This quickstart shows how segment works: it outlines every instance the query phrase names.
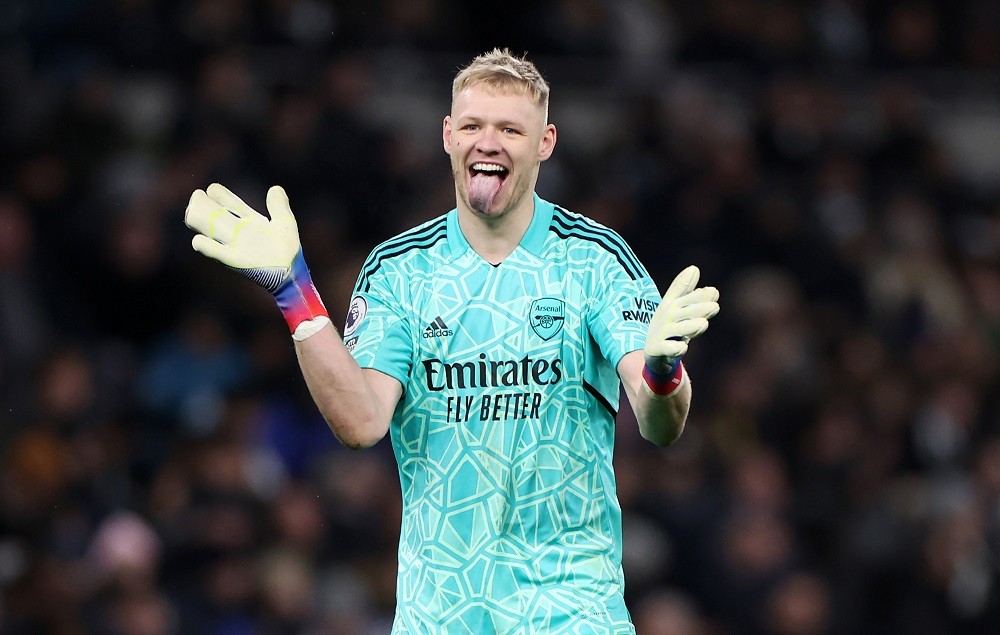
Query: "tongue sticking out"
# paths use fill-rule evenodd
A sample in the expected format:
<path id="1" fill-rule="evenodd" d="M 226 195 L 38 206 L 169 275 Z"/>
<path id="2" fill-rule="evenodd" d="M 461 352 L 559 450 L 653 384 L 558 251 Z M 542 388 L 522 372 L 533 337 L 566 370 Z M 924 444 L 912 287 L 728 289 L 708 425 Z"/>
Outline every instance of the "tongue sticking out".
<path id="1" fill-rule="evenodd" d="M 469 202 L 474 209 L 483 213 L 488 213 L 492 211 L 493 201 L 500 189 L 503 182 L 501 178 L 496 175 L 474 174 L 470 181 L 468 190 Z"/>

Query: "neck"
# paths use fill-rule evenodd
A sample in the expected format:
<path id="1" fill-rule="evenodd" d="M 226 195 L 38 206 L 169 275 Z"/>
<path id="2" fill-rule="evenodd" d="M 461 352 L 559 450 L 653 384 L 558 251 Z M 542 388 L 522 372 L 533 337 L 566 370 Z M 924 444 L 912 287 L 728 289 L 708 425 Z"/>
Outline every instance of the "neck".
<path id="1" fill-rule="evenodd" d="M 459 205 L 458 221 L 463 234 L 474 251 L 491 264 L 499 264 L 517 247 L 530 225 L 534 211 L 534 201 L 532 196 L 527 196 L 525 202 L 499 217 L 495 218 L 485 217 Z"/>

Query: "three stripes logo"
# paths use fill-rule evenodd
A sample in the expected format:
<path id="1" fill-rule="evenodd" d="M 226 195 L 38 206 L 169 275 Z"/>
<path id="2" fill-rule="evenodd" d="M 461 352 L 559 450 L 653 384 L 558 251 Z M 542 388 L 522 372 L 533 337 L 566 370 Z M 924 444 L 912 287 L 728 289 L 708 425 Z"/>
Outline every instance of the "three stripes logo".
<path id="1" fill-rule="evenodd" d="M 448 327 L 440 316 L 438 316 L 423 330 L 423 338 L 427 339 L 431 338 L 448 337 L 454 334 L 453 330 Z"/>

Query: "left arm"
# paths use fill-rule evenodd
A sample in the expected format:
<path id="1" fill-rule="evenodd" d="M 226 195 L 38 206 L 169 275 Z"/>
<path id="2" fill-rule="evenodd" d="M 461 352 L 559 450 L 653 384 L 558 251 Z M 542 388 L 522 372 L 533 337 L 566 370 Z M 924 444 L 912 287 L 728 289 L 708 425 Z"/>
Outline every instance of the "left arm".
<path id="1" fill-rule="evenodd" d="M 683 430 L 690 407 L 692 394 L 691 385 L 681 361 L 690 340 L 708 329 L 708 320 L 719 312 L 718 291 L 715 287 L 696 288 L 700 275 L 698 267 L 690 266 L 678 275 L 668 289 L 652 317 L 643 350 L 627 353 L 618 364 L 618 372 L 638 422 L 641 435 L 646 439 L 660 446 L 668 446 L 678 439 Z"/>
<path id="2" fill-rule="evenodd" d="M 660 446 L 669 446 L 681 436 L 690 407 L 692 392 L 690 383 L 684 370 L 683 379 L 676 392 L 668 396 L 654 394 L 643 377 L 644 355 L 642 351 L 632 351 L 624 356 L 617 367 L 628 399 L 638 422 L 640 433 L 642 437 Z"/>

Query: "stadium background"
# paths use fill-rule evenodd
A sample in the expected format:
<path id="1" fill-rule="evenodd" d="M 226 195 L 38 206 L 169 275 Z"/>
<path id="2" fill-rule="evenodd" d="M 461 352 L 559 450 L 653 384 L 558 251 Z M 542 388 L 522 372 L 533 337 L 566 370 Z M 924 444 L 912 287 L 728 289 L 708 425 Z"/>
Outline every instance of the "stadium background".
<path id="1" fill-rule="evenodd" d="M 287 187 L 317 284 L 339 323 L 361 260 L 379 240 L 452 207 L 451 179 L 438 137 L 453 73 L 474 55 L 499 44 L 532 55 L 553 86 L 551 118 L 560 128 L 559 148 L 541 172 L 540 194 L 606 223 L 625 235 L 661 286 L 692 261 L 722 293 L 722 312 L 687 357 L 697 390 L 687 433 L 666 452 L 641 441 L 624 409 L 616 462 L 624 511 L 627 597 L 642 635 L 997 633 L 1000 618 L 1000 5 L 990 0 L 951 2 L 928 0 L 593 0 L 475 4 L 444 0 L 6 0 L 0 11 L 0 634 L 385 634 L 393 607 L 398 486 L 387 442 L 359 454 L 338 447 L 307 397 L 282 320 L 265 293 L 191 251 L 182 213 L 190 191 L 220 180 L 259 207 L 270 183 Z"/>

